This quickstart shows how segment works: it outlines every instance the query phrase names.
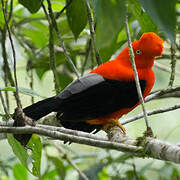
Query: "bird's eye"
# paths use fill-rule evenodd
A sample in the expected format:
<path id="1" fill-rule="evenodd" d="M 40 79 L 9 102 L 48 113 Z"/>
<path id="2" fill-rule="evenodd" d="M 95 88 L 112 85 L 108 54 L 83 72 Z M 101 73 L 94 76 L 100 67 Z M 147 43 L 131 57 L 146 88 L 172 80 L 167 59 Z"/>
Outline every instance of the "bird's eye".
<path id="1" fill-rule="evenodd" d="M 142 53 L 141 50 L 136 50 L 136 54 L 138 54 L 138 55 Z"/>

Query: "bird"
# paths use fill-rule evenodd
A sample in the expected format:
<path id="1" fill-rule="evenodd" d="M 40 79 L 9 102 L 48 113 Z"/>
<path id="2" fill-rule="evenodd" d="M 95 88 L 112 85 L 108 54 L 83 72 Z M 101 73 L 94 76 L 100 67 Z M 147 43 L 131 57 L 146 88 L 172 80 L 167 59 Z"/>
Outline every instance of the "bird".
<path id="1" fill-rule="evenodd" d="M 69 129 L 83 131 L 89 133 L 103 129 L 106 131 L 109 126 L 119 126 L 123 133 L 126 133 L 125 129 L 118 120 L 124 115 L 136 108 L 140 103 L 136 86 L 133 69 L 132 68 L 130 59 L 128 45 L 117 55 L 117 57 L 100 65 L 84 76 L 77 79 L 68 85 L 63 91 L 56 95 L 33 104 L 23 109 L 24 114 L 35 121 L 43 117 L 52 112 L 56 112 L 56 115 L 62 126 Z M 152 68 L 156 57 L 161 56 L 164 48 L 163 45 L 163 41 L 158 35 L 153 32 L 149 32 L 142 34 L 139 40 L 132 42 L 133 52 L 141 89 L 143 97 L 144 98 L 149 94 L 154 84 L 155 76 Z"/>

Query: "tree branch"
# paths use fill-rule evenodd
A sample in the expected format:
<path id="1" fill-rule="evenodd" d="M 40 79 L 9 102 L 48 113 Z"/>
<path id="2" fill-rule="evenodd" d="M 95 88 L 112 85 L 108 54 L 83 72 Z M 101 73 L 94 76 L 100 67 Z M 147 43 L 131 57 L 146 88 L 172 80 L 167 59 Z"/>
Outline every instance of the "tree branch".
<path id="1" fill-rule="evenodd" d="M 61 155 L 62 153 L 62 158 L 64 158 L 71 166 L 72 164 L 72 166 L 78 173 L 80 177 L 81 175 L 81 178 L 85 180 L 90 180 L 88 178 L 78 167 L 72 160 L 64 150 L 59 146 L 52 141 L 51 140 L 51 144 L 58 150 Z"/>
<path id="2" fill-rule="evenodd" d="M 91 11 L 89 3 L 85 0 L 84 1 L 87 11 L 87 15 L 89 23 L 90 33 L 91 41 L 93 49 L 95 53 L 96 59 L 98 65 L 102 64 L 102 61 L 99 53 L 96 46 L 95 41 L 94 35 L 95 33 L 94 28 L 94 24 L 93 19 L 91 13 Z"/>
<path id="3" fill-rule="evenodd" d="M 50 67 L 52 71 L 54 78 L 54 82 L 56 94 L 58 94 L 60 90 L 60 84 L 59 86 L 58 76 L 56 68 L 55 54 L 54 51 L 54 39 L 53 30 L 53 26 L 52 24 L 49 16 L 44 5 L 42 4 L 43 9 L 49 24 L 49 51 L 50 59 L 49 57 L 50 61 Z"/>
<path id="4" fill-rule="evenodd" d="M 71 130 L 67 133 L 54 130 L 49 130 L 48 128 L 36 127 L 10 127 L 0 126 L 0 133 L 4 133 L 25 134 L 30 134 L 35 133 L 41 135 L 47 136 L 52 138 L 57 139 L 64 141 L 68 141 L 80 144 L 83 144 L 92 146 L 102 148 L 112 149 L 120 151 L 139 157 L 149 157 L 157 159 L 165 160 L 177 163 L 180 163 L 180 147 L 175 145 L 170 144 L 157 139 L 147 137 L 146 139 L 145 137 L 138 139 L 137 141 L 133 141 L 140 146 L 133 145 L 129 145 L 124 143 L 118 142 L 113 142 L 108 140 L 108 138 L 103 137 L 102 141 L 101 139 L 100 141 L 101 137 L 91 134 L 91 137 L 89 137 L 89 133 L 83 133 L 85 137 L 78 135 L 78 136 L 74 134 L 73 135 L 69 133 Z"/>
<path id="5" fill-rule="evenodd" d="M 70 57 L 68 53 L 63 40 L 58 29 L 58 27 L 53 13 L 50 0 L 47 0 L 48 4 L 49 15 L 51 20 L 52 25 L 55 30 L 59 40 L 60 44 L 60 45 L 62 48 L 64 52 L 64 54 L 68 62 L 72 68 L 78 79 L 79 77 L 79 73 Z M 41 3 L 42 7 L 44 7 L 45 8 L 43 4 L 43 2 Z"/>
<path id="6" fill-rule="evenodd" d="M 61 11 L 57 13 L 55 17 L 56 19 L 59 18 L 68 7 L 72 2 L 72 0 L 68 0 L 70 1 L 66 1 L 66 4 Z"/>
<path id="7" fill-rule="evenodd" d="M 180 92 L 180 87 L 174 87 L 176 88 L 171 87 L 173 88 L 162 89 L 164 90 L 159 90 L 155 92 L 150 94 L 150 95 L 145 98 L 145 102 L 148 102 L 155 99 L 166 97 L 169 96 L 167 97 L 171 97 L 171 94 L 173 98 L 174 97 L 174 93 L 179 92 Z"/>
<path id="8" fill-rule="evenodd" d="M 171 44 L 171 49 L 170 47 L 171 53 L 171 73 L 169 82 L 168 86 L 171 87 L 173 86 L 173 84 L 175 77 L 175 70 L 176 64 L 175 49 L 175 45 Z"/>
<path id="9" fill-rule="evenodd" d="M 37 127 L 13 127 L 1 126 L 0 129 L 0 133 L 4 133 L 23 134 L 33 134 L 33 133 L 37 134 L 42 135 L 67 142 L 72 142 L 80 144 L 88 145 L 96 147 L 104 148 L 113 149 L 128 153 L 135 155 L 141 155 L 143 150 L 141 147 L 138 147 L 121 143 L 113 142 L 107 140 L 107 141 L 100 140 L 95 138 L 94 139 L 86 137 L 79 136 L 68 134 L 63 133 L 59 131 L 52 131 L 48 129 Z"/>
<path id="10" fill-rule="evenodd" d="M 15 95 L 16 99 L 17 105 L 20 109 L 22 107 L 21 102 L 19 96 L 18 89 L 18 85 L 16 73 L 16 55 L 14 46 L 13 41 L 12 39 L 10 30 L 8 24 L 8 20 L 6 14 L 6 12 L 4 6 L 4 2 L 5 1 L 1 0 L 3 13 L 4 17 L 5 23 L 9 37 L 10 42 L 12 50 L 14 62 L 14 77 L 15 81 L 16 93 L 15 91 L 16 97 Z"/>
<path id="11" fill-rule="evenodd" d="M 149 123 L 146 110 L 143 97 L 142 94 L 140 85 L 139 80 L 138 74 L 137 72 L 136 65 L 135 63 L 133 50 L 131 42 L 129 29 L 128 22 L 128 17 L 126 17 L 125 23 L 126 27 L 126 31 L 128 43 L 129 53 L 131 64 L 134 74 L 135 81 L 138 94 L 139 99 L 141 103 L 144 116 L 145 122 L 146 122 L 147 132 L 149 132 L 149 135 L 152 136 L 153 134 L 152 130 Z"/>
<path id="12" fill-rule="evenodd" d="M 0 99 L 5 113 L 10 120 L 11 117 L 9 113 L 8 109 L 5 104 L 5 103 L 1 90 L 0 91 Z"/>
<path id="13" fill-rule="evenodd" d="M 160 69 L 161 70 L 162 70 L 166 72 L 171 73 L 171 68 L 170 68 L 167 66 L 158 62 L 154 62 L 154 66 Z M 180 76 L 180 72 L 178 71 L 173 72 L 176 74 L 174 75 Z"/>
<path id="14" fill-rule="evenodd" d="M 176 105 L 168 107 L 157 109 L 150 111 L 147 112 L 148 116 L 157 114 L 171 111 L 176 110 L 180 108 L 180 104 L 176 104 Z M 135 116 L 121 121 L 122 126 L 124 124 L 126 124 L 142 118 L 144 117 L 144 114 L 142 113 L 140 114 L 139 114 Z"/>

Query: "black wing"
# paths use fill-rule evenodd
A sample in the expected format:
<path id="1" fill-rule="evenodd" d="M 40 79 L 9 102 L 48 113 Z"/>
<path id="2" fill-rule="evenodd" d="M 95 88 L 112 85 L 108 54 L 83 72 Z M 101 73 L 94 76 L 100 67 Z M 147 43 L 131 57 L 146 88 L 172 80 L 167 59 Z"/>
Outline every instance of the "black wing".
<path id="1" fill-rule="evenodd" d="M 103 78 L 103 77 L 97 74 L 89 74 L 77 80 L 72 83 L 62 92 L 56 97 L 61 99 L 61 109 L 58 115 L 61 122 L 76 122 L 81 122 L 105 116 L 114 112 L 122 108 L 129 108 L 134 106 L 138 101 L 138 96 L 135 83 L 134 81 L 125 82 Z M 146 84 L 146 80 L 140 80 L 140 84 L 142 92 L 144 92 Z"/>

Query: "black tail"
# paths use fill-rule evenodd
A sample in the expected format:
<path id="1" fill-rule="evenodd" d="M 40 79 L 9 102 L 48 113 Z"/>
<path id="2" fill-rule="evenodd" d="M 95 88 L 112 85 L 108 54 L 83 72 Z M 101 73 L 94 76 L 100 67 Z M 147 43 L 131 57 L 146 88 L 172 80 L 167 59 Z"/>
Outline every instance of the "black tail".
<path id="1" fill-rule="evenodd" d="M 25 115 L 29 117 L 33 120 L 37 120 L 43 117 L 52 112 L 60 112 L 61 107 L 61 100 L 60 98 L 52 97 L 38 102 L 27 107 L 23 109 L 23 111 L 25 114 Z M 32 135 L 30 134 L 14 134 L 14 137 L 24 146 L 26 146 Z M 12 126 L 19 126 L 17 124 L 18 119 L 15 119 L 14 125 Z"/>
<path id="2" fill-rule="evenodd" d="M 25 114 L 27 116 L 33 119 L 33 120 L 37 120 L 43 117 L 52 112 L 60 112 L 60 108 L 61 100 L 60 98 L 52 97 L 50 98 L 48 98 L 44 100 L 38 102 L 27 107 L 23 109 L 23 111 Z"/>

